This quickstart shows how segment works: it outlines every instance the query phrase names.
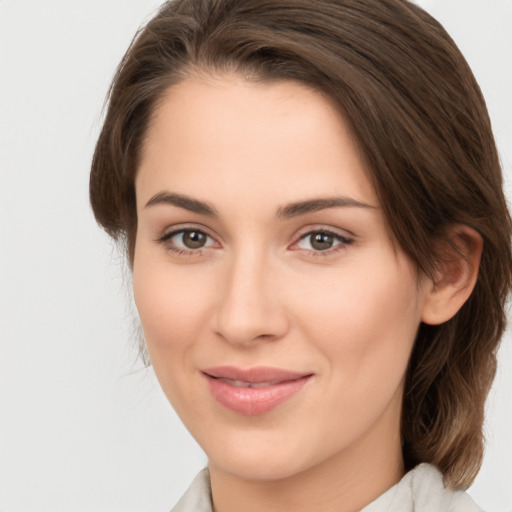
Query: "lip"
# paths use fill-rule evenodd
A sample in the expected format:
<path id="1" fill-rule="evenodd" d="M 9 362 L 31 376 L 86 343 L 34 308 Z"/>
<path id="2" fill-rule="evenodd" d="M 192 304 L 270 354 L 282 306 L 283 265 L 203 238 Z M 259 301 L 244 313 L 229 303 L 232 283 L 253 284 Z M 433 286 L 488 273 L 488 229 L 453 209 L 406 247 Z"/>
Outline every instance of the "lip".
<path id="1" fill-rule="evenodd" d="M 249 416 L 263 414 L 269 412 L 301 391 L 314 374 L 310 373 L 302 373 L 271 367 L 257 367 L 246 369 L 230 366 L 221 366 L 203 369 L 202 373 L 207 381 L 210 391 L 215 399 L 222 405 L 231 411 Z"/>

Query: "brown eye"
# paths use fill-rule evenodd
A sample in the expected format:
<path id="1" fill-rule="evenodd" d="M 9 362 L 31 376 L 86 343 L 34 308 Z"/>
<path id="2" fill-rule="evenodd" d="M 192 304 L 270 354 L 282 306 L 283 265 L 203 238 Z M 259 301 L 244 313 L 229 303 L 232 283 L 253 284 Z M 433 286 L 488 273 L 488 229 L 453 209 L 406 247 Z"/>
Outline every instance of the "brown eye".
<path id="1" fill-rule="evenodd" d="M 182 244 L 189 249 L 198 249 L 204 247 L 206 243 L 207 239 L 207 235 L 199 231 L 194 231 L 183 231 L 181 236 L 182 240 Z"/>
<path id="2" fill-rule="evenodd" d="M 312 231 L 302 236 L 297 245 L 298 249 L 303 249 L 310 252 L 317 253 L 325 252 L 326 254 L 330 254 L 334 251 L 339 248 L 345 247 L 351 244 L 353 240 L 329 231 Z"/>
<path id="3" fill-rule="evenodd" d="M 327 250 L 333 247 L 335 241 L 335 237 L 328 233 L 317 232 L 312 234 L 308 235 L 310 238 L 310 242 L 311 246 L 314 250 L 321 251 Z"/>
<path id="4" fill-rule="evenodd" d="M 214 240 L 207 234 L 200 230 L 192 229 L 181 229 L 166 234 L 157 241 L 163 244 L 166 248 L 168 250 L 182 254 L 187 253 L 191 254 L 196 253 L 200 253 L 200 249 L 213 247 L 216 245 Z"/>

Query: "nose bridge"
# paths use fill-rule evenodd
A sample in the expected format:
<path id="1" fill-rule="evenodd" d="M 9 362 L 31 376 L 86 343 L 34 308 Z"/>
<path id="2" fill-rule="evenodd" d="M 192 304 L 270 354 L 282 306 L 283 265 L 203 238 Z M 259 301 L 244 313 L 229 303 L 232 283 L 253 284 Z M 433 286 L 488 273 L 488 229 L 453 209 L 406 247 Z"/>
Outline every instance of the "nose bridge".
<path id="1" fill-rule="evenodd" d="M 274 272 L 272 260 L 264 250 L 253 247 L 246 247 L 238 251 L 234 250 L 228 263 L 217 313 L 217 333 L 230 342 L 238 344 L 247 344 L 259 339 L 276 339 L 282 336 L 286 329 L 286 320 L 273 279 Z"/>

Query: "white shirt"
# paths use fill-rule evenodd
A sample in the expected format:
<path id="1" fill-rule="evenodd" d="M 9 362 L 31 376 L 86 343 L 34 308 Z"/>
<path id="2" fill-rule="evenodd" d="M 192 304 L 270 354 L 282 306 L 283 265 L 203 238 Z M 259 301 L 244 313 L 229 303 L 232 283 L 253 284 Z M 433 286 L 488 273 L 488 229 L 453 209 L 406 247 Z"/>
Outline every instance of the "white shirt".
<path id="1" fill-rule="evenodd" d="M 483 512 L 463 490 L 454 490 L 446 489 L 443 484 L 442 475 L 434 466 L 425 463 L 419 465 L 404 476 L 401 481 L 396 484 L 370 504 L 363 508 L 360 512 Z M 212 512 L 210 482 L 208 469 L 204 468 L 196 477 L 189 488 L 171 512 Z"/>

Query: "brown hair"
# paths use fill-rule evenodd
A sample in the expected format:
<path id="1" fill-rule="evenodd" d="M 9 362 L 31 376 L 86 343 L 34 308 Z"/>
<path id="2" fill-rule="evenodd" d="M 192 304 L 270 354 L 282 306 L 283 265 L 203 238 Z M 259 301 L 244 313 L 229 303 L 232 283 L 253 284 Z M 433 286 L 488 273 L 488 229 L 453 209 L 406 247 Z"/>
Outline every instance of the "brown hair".
<path id="1" fill-rule="evenodd" d="M 119 66 L 110 91 L 108 111 L 94 154 L 90 182 L 90 199 L 97 220 L 112 237 L 125 241 L 132 261 L 137 225 L 134 182 L 139 157 L 150 118 L 165 91 L 195 70 L 214 71 L 234 70 L 253 80 L 296 80 L 330 96 L 351 126 L 367 161 L 369 173 L 381 203 L 392 236 L 420 269 L 431 276 L 439 259 L 436 248 L 448 228 L 456 223 L 472 227 L 483 237 L 484 247 L 478 280 L 470 298 L 452 319 L 439 326 L 421 324 L 411 357 L 404 395 L 402 418 L 403 455 L 408 469 L 421 461 L 438 465 L 450 486 L 468 486 L 476 476 L 482 460 L 484 404 L 495 373 L 497 347 L 505 326 L 505 302 L 512 283 L 511 222 L 503 193 L 500 165 L 484 99 L 467 63 L 443 27 L 420 8 L 405 0 L 177 0 L 164 4 L 154 18 L 136 36 Z"/>

